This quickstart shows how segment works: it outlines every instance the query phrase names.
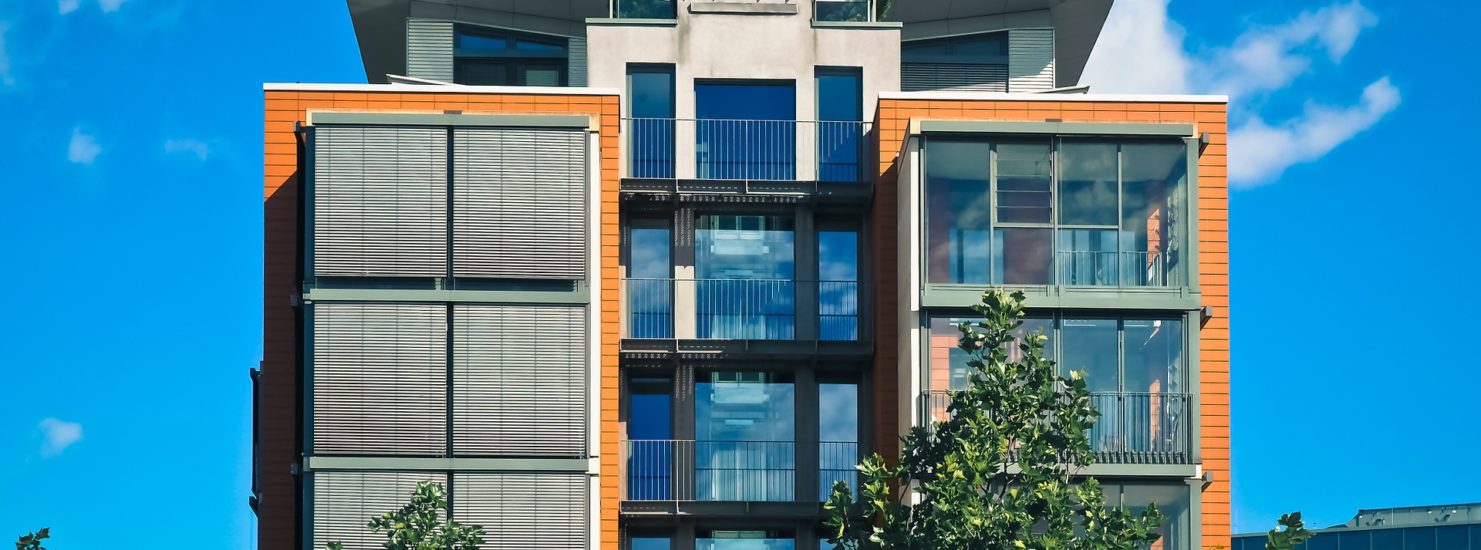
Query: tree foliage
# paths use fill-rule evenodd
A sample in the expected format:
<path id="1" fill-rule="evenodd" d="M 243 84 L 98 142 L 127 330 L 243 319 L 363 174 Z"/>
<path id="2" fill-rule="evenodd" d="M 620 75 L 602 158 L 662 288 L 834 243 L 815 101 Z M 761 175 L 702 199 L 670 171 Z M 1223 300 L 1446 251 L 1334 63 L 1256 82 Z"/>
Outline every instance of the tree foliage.
<path id="1" fill-rule="evenodd" d="M 483 542 L 483 529 L 478 526 L 466 526 L 450 519 L 444 521 L 448 508 L 444 488 L 440 483 L 420 482 L 412 493 L 410 503 L 400 509 L 370 520 L 367 526 L 373 533 L 385 533 L 387 540 L 382 547 L 388 550 L 477 550 Z M 344 550 L 341 542 L 331 542 L 328 546 L 329 550 Z"/>
<path id="2" fill-rule="evenodd" d="M 1015 338 L 1024 313 L 1023 293 L 988 290 L 973 309 L 982 319 L 961 324 L 959 346 L 969 356 L 969 387 L 951 395 L 948 420 L 934 423 L 932 430 L 918 426 L 902 439 L 902 452 L 897 465 L 889 465 L 877 453 L 859 464 L 863 484 L 856 498 L 845 482 L 837 483 L 824 507 L 829 511 L 830 542 L 852 550 L 877 545 L 886 549 L 1131 549 L 1144 547 L 1157 539 L 1161 514 L 1150 503 L 1140 515 L 1119 507 L 1108 508 L 1097 480 L 1073 475 L 1090 463 L 1091 449 L 1088 432 L 1097 416 L 1081 373 L 1060 377 L 1053 361 L 1044 357 L 1044 335 Z"/>
<path id="3" fill-rule="evenodd" d="M 1314 534 L 1306 530 L 1301 516 L 1301 512 L 1297 511 L 1289 514 L 1284 514 L 1279 518 L 1277 527 L 1268 532 L 1265 550 L 1294 550 L 1296 546 L 1304 542 Z"/>
<path id="4" fill-rule="evenodd" d="M 38 531 L 20 537 L 16 543 L 16 550 L 45 550 L 41 543 L 45 539 L 49 538 L 49 528 L 43 528 Z"/>

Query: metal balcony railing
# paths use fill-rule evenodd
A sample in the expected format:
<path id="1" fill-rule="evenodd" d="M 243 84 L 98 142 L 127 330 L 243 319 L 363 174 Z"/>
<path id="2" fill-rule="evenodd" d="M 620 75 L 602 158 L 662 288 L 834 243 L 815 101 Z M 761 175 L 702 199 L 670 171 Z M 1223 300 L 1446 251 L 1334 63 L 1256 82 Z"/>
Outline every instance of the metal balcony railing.
<path id="1" fill-rule="evenodd" d="M 747 180 L 845 182 L 867 182 L 865 170 L 870 156 L 868 134 L 872 125 L 864 122 L 704 119 L 624 118 L 624 134 L 628 136 L 626 178 L 650 179 Z"/>
<path id="2" fill-rule="evenodd" d="M 638 339 L 719 339 L 790 340 L 798 338 L 798 311 L 814 312 L 816 321 L 816 339 L 846 341 L 859 339 L 859 283 L 855 281 L 799 281 L 788 279 L 674 279 L 631 278 L 622 280 L 625 318 L 624 337 Z"/>
<path id="3" fill-rule="evenodd" d="M 1091 392 L 1092 405 L 1101 414 L 1088 434 L 1096 463 L 1146 463 L 1175 464 L 1188 463 L 1191 459 L 1190 435 L 1192 395 L 1188 393 L 1119 392 Z M 944 391 L 927 391 L 920 396 L 923 418 L 933 422 L 947 419 L 951 393 Z"/>
<path id="4" fill-rule="evenodd" d="M 814 20 L 825 22 L 867 22 L 872 20 L 873 8 L 873 1 L 869 0 L 814 0 Z"/>
<path id="5" fill-rule="evenodd" d="M 1166 287 L 1181 285 L 1181 278 L 1168 260 L 1168 253 L 1162 252 L 1073 251 L 1060 251 L 1056 254 L 1058 285 L 1097 286 Z"/>
<path id="6" fill-rule="evenodd" d="M 676 18 L 675 0 L 613 0 L 611 17 L 621 19 L 672 19 Z"/>
<path id="7" fill-rule="evenodd" d="M 790 441 L 735 441 L 671 440 L 624 440 L 625 501 L 719 501 L 742 502 L 797 502 L 798 443 Z M 810 444 L 817 446 L 818 464 L 806 466 L 805 470 L 819 472 L 819 501 L 826 497 L 835 479 L 843 479 L 856 486 L 856 473 L 853 467 L 859 460 L 858 444 L 853 442 L 822 442 Z"/>

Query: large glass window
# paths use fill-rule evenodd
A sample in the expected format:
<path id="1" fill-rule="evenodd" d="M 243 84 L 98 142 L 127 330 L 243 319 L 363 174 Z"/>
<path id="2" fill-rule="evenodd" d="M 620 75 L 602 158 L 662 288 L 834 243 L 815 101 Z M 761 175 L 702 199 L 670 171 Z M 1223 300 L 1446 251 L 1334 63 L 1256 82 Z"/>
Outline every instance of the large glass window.
<path id="1" fill-rule="evenodd" d="M 686 456 L 672 440 L 672 381 L 666 377 L 645 377 L 631 379 L 628 384 L 627 437 L 628 442 L 627 457 L 628 498 L 632 500 L 668 500 L 673 498 L 674 483 L 672 477 L 675 458 Z"/>
<path id="2" fill-rule="evenodd" d="M 1108 484 L 1103 486 L 1108 505 L 1125 507 L 1133 513 L 1139 514 L 1150 504 L 1155 504 L 1158 510 L 1163 516 L 1163 521 L 1158 530 L 1160 538 L 1150 546 L 1150 550 L 1178 550 L 1191 548 L 1190 488 L 1184 484 L 1126 484 L 1122 485 Z"/>
<path id="3" fill-rule="evenodd" d="M 857 68 L 818 68 L 816 75 L 817 97 L 817 111 L 816 134 L 818 157 L 817 180 L 832 182 L 853 182 L 862 180 L 862 160 L 864 151 L 861 71 Z"/>
<path id="4" fill-rule="evenodd" d="M 820 463 L 818 496 L 820 500 L 827 500 L 836 481 L 845 481 L 856 494 L 859 488 L 858 472 L 855 468 L 860 458 L 858 443 L 859 426 L 858 421 L 858 384 L 843 382 L 835 383 L 823 382 L 818 385 L 819 407 L 819 459 Z"/>
<path id="5" fill-rule="evenodd" d="M 628 71 L 630 114 L 628 133 L 630 142 L 628 150 L 630 167 L 629 176 L 636 178 L 674 178 L 675 124 L 674 98 L 675 90 L 674 69 L 672 65 L 630 65 Z"/>
<path id="6" fill-rule="evenodd" d="M 1185 239 L 1181 226 L 1187 175 L 1186 149 L 1181 140 L 1139 140 L 1117 141 L 1065 139 L 1054 142 L 996 142 L 981 136 L 928 136 L 925 142 L 925 198 L 928 280 L 932 283 L 958 284 L 1164 286 L 1181 284 L 1178 243 Z"/>
<path id="7" fill-rule="evenodd" d="M 695 490 L 697 500 L 752 501 L 791 501 L 795 493 L 795 404 L 793 383 L 788 375 L 781 373 L 720 371 L 707 373 L 696 383 L 695 402 Z"/>
<path id="8" fill-rule="evenodd" d="M 795 237 L 793 219 L 786 217 L 758 215 L 700 215 L 696 221 L 695 250 L 697 331 L 700 338 L 755 339 L 792 339 L 795 327 Z"/>
<path id="9" fill-rule="evenodd" d="M 527 34 L 488 28 L 459 26 L 456 31 L 454 53 L 454 79 L 457 83 L 471 85 L 532 86 L 567 86 L 568 51 L 566 38 Z"/>
<path id="10" fill-rule="evenodd" d="M 696 176 L 701 179 L 744 180 L 795 180 L 796 158 L 796 101 L 795 84 L 790 81 L 698 81 L 695 86 L 696 116 Z"/>
<path id="11" fill-rule="evenodd" d="M 824 340 L 856 340 L 859 336 L 859 299 L 858 231 L 845 226 L 837 226 L 836 231 L 824 225 L 818 232 L 818 261 L 819 339 Z"/>
<path id="12" fill-rule="evenodd" d="M 668 220 L 648 218 L 630 220 L 628 262 L 629 277 L 625 281 L 627 302 L 628 338 L 673 338 L 673 289 L 671 256 L 672 240 Z"/>
<path id="13" fill-rule="evenodd" d="M 795 541 L 790 532 L 776 531 L 747 531 L 725 530 L 710 530 L 697 533 L 695 544 L 695 550 L 794 550 L 796 545 Z"/>

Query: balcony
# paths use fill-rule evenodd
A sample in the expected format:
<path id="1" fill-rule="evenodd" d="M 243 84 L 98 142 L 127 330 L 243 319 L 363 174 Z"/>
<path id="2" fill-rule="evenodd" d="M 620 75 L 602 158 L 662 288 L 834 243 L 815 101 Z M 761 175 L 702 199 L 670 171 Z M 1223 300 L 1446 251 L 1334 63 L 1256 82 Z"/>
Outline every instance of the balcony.
<path id="1" fill-rule="evenodd" d="M 706 279 L 628 278 L 621 281 L 624 349 L 647 351 L 679 351 L 683 348 L 694 350 L 788 353 L 862 353 L 868 348 L 860 316 L 860 283 L 856 281 L 802 281 L 787 279 Z"/>
<path id="2" fill-rule="evenodd" d="M 1196 421 L 1191 415 L 1192 395 L 1186 393 L 1111 392 L 1091 392 L 1092 404 L 1101 415 L 1089 433 L 1094 462 L 1113 464 L 1188 464 L 1192 461 L 1190 423 Z M 923 418 L 929 418 L 932 422 L 946 420 L 948 416 L 947 408 L 951 399 L 949 391 L 924 391 L 920 397 Z"/>
<path id="3" fill-rule="evenodd" d="M 751 182 L 811 182 L 823 184 L 854 184 L 871 181 L 867 174 L 871 125 L 864 122 L 642 118 L 623 119 L 623 133 L 628 138 L 624 178 L 636 180 L 701 180 Z"/>
<path id="4" fill-rule="evenodd" d="M 1169 260 L 1169 253 L 1153 251 L 1126 252 L 1104 251 L 1061 251 L 1056 254 L 1057 270 L 1056 284 L 1068 286 L 1153 287 L 1176 287 L 1182 285 L 1181 270 L 1174 269 L 1176 263 Z"/>
<path id="5" fill-rule="evenodd" d="M 842 480 L 857 488 L 857 472 L 854 468 L 860 459 L 859 445 L 855 442 L 821 442 L 808 445 L 785 441 L 627 440 L 623 442 L 625 478 L 624 500 L 631 502 L 742 502 L 805 503 L 813 505 L 826 499 L 835 481 Z"/>
<path id="6" fill-rule="evenodd" d="M 872 20 L 873 10 L 873 2 L 869 0 L 814 0 L 814 20 L 820 22 L 867 22 Z"/>

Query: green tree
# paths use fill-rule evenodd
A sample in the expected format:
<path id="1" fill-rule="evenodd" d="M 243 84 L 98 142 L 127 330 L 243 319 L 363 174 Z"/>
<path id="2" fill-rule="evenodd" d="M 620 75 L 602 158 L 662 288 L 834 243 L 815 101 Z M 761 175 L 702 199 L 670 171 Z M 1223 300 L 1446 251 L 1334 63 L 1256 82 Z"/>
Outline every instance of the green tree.
<path id="1" fill-rule="evenodd" d="M 1053 361 L 1044 357 L 1044 335 L 1014 338 L 1024 313 L 1023 293 L 988 290 L 973 309 L 982 320 L 960 324 L 960 348 L 968 354 L 969 386 L 951 395 L 948 420 L 934 423 L 933 429 L 915 427 L 903 440 L 898 465 L 889 465 L 877 453 L 859 464 L 863 484 L 856 498 L 845 482 L 837 483 L 824 507 L 829 511 L 830 542 L 852 550 L 875 545 L 887 549 L 1136 549 L 1155 541 L 1162 515 L 1150 503 L 1139 516 L 1123 508 L 1108 508 L 1097 480 L 1074 475 L 1090 463 L 1091 449 L 1088 432 L 1097 416 L 1081 373 L 1060 377 Z"/>
<path id="2" fill-rule="evenodd" d="M 388 550 L 477 550 L 483 542 L 483 529 L 479 526 L 466 526 L 450 519 L 444 522 L 441 517 L 446 516 L 448 507 L 443 485 L 431 482 L 419 482 L 412 494 L 410 502 L 399 510 L 371 519 L 367 526 L 374 533 L 385 532 L 387 540 L 382 547 Z M 342 544 L 337 541 L 328 544 L 329 550 L 343 550 Z"/>
<path id="3" fill-rule="evenodd" d="M 1293 550 L 1297 546 L 1309 539 L 1313 534 L 1304 528 L 1304 523 L 1301 517 L 1301 512 L 1296 512 L 1282 515 L 1278 521 L 1277 527 L 1269 531 L 1265 548 L 1269 550 Z"/>
<path id="4" fill-rule="evenodd" d="M 49 528 L 43 528 L 38 531 L 20 537 L 16 543 L 16 550 L 45 550 L 41 543 L 42 540 L 49 538 Z"/>

